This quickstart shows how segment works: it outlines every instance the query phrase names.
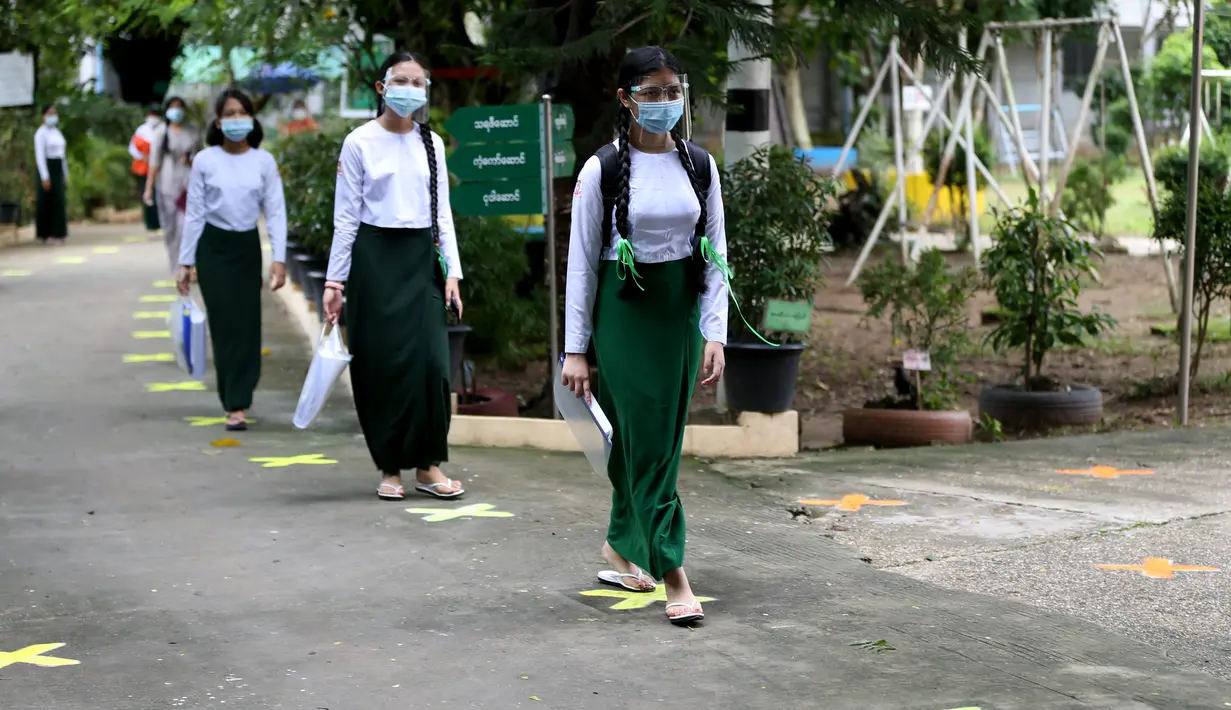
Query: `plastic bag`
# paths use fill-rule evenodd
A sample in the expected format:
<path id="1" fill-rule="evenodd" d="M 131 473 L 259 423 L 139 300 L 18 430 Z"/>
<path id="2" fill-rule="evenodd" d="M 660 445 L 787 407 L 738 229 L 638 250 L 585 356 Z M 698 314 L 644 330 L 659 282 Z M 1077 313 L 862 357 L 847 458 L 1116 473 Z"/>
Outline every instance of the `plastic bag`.
<path id="1" fill-rule="evenodd" d="M 296 428 L 306 429 L 318 415 L 337 381 L 352 359 L 342 341 L 339 329 L 327 323 L 323 327 L 294 415 L 293 423 Z"/>
<path id="2" fill-rule="evenodd" d="M 554 398 L 556 406 L 562 417 L 569 425 L 579 445 L 595 472 L 604 477 L 607 475 L 607 464 L 611 451 L 613 435 L 613 427 L 595 398 L 587 405 L 584 396 L 580 398 L 561 383 L 561 368 L 564 358 L 562 354 L 560 360 L 555 369 L 554 380 Z"/>
<path id="3" fill-rule="evenodd" d="M 199 381 L 204 379 L 206 371 L 207 333 L 206 314 L 191 298 L 181 297 L 175 302 L 166 322 L 174 345 L 174 352 L 178 365 L 191 377 Z"/>

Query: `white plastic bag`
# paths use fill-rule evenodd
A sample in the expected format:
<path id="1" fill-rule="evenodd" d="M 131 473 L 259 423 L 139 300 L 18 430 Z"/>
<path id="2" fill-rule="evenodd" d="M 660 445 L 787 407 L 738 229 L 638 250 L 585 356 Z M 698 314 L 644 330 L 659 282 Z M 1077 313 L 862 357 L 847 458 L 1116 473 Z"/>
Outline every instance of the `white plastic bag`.
<path id="1" fill-rule="evenodd" d="M 294 426 L 300 429 L 306 429 L 320 412 L 336 382 L 353 358 L 346 350 L 341 338 L 340 331 L 327 322 L 323 327 L 296 409 L 293 421 Z"/>
<path id="2" fill-rule="evenodd" d="M 562 417 L 569 425 L 582 450 L 595 472 L 605 477 L 612 444 L 613 428 L 595 398 L 588 405 L 584 397 L 580 398 L 573 392 L 562 384 L 560 365 L 556 366 L 554 377 L 554 397 L 556 406 Z M 561 365 L 563 361 L 563 354 L 560 359 Z"/>
<path id="3" fill-rule="evenodd" d="M 174 346 L 174 352 L 178 365 L 191 377 L 199 381 L 204 379 L 206 371 L 207 331 L 205 312 L 190 298 L 180 297 L 173 305 L 167 324 Z"/>

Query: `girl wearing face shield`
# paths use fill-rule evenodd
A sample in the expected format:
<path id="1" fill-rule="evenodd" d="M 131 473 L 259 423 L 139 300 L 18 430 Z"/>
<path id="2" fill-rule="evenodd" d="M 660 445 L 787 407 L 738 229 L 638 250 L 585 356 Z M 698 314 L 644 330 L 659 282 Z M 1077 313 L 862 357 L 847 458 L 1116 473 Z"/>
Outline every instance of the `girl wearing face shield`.
<path id="1" fill-rule="evenodd" d="M 586 354 L 592 344 L 598 367 L 597 398 L 615 429 L 608 469 L 614 492 L 603 559 L 615 569 L 599 573 L 601 581 L 635 591 L 652 591 L 658 578 L 666 583 L 667 615 L 671 623 L 688 624 L 704 617 L 684 571 L 685 518 L 676 487 L 687 413 L 700 366 L 704 366 L 704 386 L 717 382 L 723 372 L 727 321 L 727 286 L 725 280 L 725 229 L 717 166 L 704 149 L 685 140 L 680 119 L 687 120 L 686 79 L 676 59 L 659 47 L 643 47 L 627 53 L 618 72 L 619 136 L 583 165 L 574 194 L 566 292 L 565 353 L 561 379 L 579 397 L 590 397 L 590 370 Z"/>
<path id="2" fill-rule="evenodd" d="M 340 153 L 335 194 L 334 232 L 323 305 L 329 322 L 337 323 L 345 302 L 351 360 L 350 369 L 356 411 L 372 458 L 382 477 L 377 494 L 383 500 L 404 500 L 401 472 L 415 470 L 415 491 L 437 498 L 456 498 L 464 493 L 461 483 L 445 476 L 439 467 L 448 458 L 447 441 L 451 413 L 446 308 L 462 313 L 459 284 L 462 274 L 450 205 L 444 143 L 427 125 L 427 90 L 430 85 L 423 59 L 408 52 L 396 52 L 383 63 L 375 87 L 381 99 L 377 118 L 348 134 Z"/>
<path id="3" fill-rule="evenodd" d="M 216 118 L 206 136 L 208 148 L 196 155 L 192 163 L 177 276 L 179 292 L 186 297 L 194 265 L 207 314 L 219 397 L 227 414 L 226 429 L 233 431 L 247 429 L 246 411 L 250 408 L 261 371 L 261 314 L 262 256 L 258 226 L 259 218 L 264 215 L 272 252 L 269 280 L 272 291 L 285 284 L 286 216 L 282 183 L 274 156 L 259 148 L 264 134 L 248 95 L 231 88 L 220 95 L 215 107 Z"/>

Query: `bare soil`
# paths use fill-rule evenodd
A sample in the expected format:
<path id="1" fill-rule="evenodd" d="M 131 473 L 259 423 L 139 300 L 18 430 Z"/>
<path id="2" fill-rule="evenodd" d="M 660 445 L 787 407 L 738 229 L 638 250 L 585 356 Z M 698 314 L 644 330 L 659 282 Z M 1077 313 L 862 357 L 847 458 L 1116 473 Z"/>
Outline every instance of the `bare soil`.
<path id="1" fill-rule="evenodd" d="M 1056 350 L 1046 358 L 1042 373 L 1059 381 L 1098 387 L 1104 394 L 1104 420 L 1097 430 L 1163 428 L 1175 425 L 1177 396 L 1147 385 L 1152 378 L 1173 377 L 1178 370 L 1179 348 L 1176 341 L 1150 334 L 1151 325 L 1173 324 L 1161 258 L 1109 254 L 1100 266 L 1101 283 L 1092 284 L 1080 298 L 1083 309 L 1096 307 L 1110 313 L 1119 324 L 1089 348 Z M 854 263 L 854 255 L 838 255 L 831 258 L 828 282 L 817 295 L 810 347 L 803 354 L 795 408 L 800 411 L 803 446 L 813 449 L 841 444 L 841 412 L 892 393 L 892 363 L 901 357 L 901 348 L 893 346 L 888 321 L 866 321 L 863 301 L 857 287 L 844 285 Z M 1231 344 L 1206 344 L 1199 376 L 1207 391 L 1193 391 L 1189 419 L 1196 424 L 1231 416 L 1231 381 L 1210 383 L 1231 368 Z M 962 404 L 977 418 L 979 392 L 984 385 L 1012 383 L 1022 368 L 1018 353 L 1000 357 L 982 346 L 962 360 L 962 371 L 975 380 L 964 387 Z M 524 406 L 540 395 L 546 375 L 546 363 L 535 363 L 522 372 L 495 372 L 479 367 L 479 386 L 502 388 L 517 395 Z M 981 324 L 981 314 L 996 305 L 990 293 L 980 292 L 968 311 L 975 338 L 980 341 L 991 328 Z M 693 420 L 716 420 L 714 390 L 698 388 L 692 404 Z M 951 264 L 974 264 L 970 255 L 950 255 Z M 526 415 L 548 416 L 546 406 Z M 1225 306 L 1213 318 L 1228 318 Z M 885 258 L 886 251 L 871 258 Z"/>

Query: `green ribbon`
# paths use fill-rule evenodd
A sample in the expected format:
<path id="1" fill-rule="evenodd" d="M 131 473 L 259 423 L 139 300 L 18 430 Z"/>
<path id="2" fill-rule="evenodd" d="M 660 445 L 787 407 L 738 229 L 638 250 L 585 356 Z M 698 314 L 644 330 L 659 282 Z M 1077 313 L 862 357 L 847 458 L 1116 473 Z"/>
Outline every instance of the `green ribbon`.
<path id="1" fill-rule="evenodd" d="M 448 275 L 447 261 L 442 251 L 439 247 L 436 247 L 438 261 L 442 274 L 447 281 Z"/>
<path id="2" fill-rule="evenodd" d="M 701 255 L 706 263 L 712 265 L 723 277 L 731 299 L 737 309 L 737 313 L 748 329 L 763 342 L 772 347 L 779 347 L 780 344 L 771 342 L 764 337 L 749 323 L 744 315 L 732 286 L 733 272 L 723 256 L 713 246 L 708 237 L 702 236 L 700 243 Z"/>
<path id="3" fill-rule="evenodd" d="M 641 276 L 635 267 L 633 249 L 631 243 L 625 238 L 621 237 L 616 244 L 618 266 L 617 267 L 617 274 L 619 279 L 625 280 L 627 275 L 631 273 L 634 283 L 640 290 L 645 291 L 638 280 Z"/>

